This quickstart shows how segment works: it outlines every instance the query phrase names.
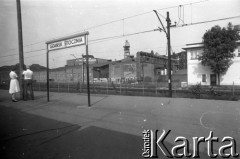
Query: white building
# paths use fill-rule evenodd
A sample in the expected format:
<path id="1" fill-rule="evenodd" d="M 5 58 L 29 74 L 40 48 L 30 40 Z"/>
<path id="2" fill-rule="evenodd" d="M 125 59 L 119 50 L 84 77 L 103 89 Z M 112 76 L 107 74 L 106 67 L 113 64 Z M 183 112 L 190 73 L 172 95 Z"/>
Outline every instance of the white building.
<path id="1" fill-rule="evenodd" d="M 194 44 L 187 44 L 187 47 L 183 48 L 183 49 L 187 51 L 187 63 L 188 85 L 194 85 L 198 83 L 200 83 L 203 85 L 216 85 L 218 81 L 217 75 L 212 72 L 209 66 L 203 66 L 199 60 L 198 61 L 198 57 L 203 51 L 203 44 L 201 43 L 196 43 Z M 232 60 L 232 64 L 228 69 L 226 73 L 220 75 L 220 85 L 232 85 L 233 83 L 236 85 L 240 85 L 240 41 L 237 41 L 238 46 L 236 50 L 234 52 L 235 56 Z"/>

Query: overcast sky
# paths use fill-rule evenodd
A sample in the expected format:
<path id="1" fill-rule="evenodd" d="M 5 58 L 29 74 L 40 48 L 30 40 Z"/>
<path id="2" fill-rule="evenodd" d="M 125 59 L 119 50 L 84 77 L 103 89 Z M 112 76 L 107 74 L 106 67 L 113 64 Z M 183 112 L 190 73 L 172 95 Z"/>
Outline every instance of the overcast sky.
<path id="1" fill-rule="evenodd" d="M 37 63 L 46 67 L 46 47 L 45 42 L 52 39 L 86 31 L 89 31 L 89 54 L 93 55 L 98 58 L 115 59 L 123 59 L 123 45 L 127 39 L 130 44 L 130 52 L 133 56 L 139 51 L 145 51 L 149 52 L 152 50 L 162 55 L 166 55 L 166 36 L 164 32 L 155 31 L 128 36 L 122 36 L 129 34 L 153 30 L 161 26 L 153 10 L 157 10 L 161 14 L 160 18 L 166 27 L 166 12 L 169 11 L 172 24 L 177 23 L 178 28 L 171 28 L 171 43 L 173 52 L 180 52 L 186 44 L 200 42 L 205 31 L 217 24 L 224 28 L 230 21 L 235 25 L 240 24 L 240 18 L 231 19 L 196 25 L 190 25 L 183 27 L 179 27 L 185 24 L 189 24 L 199 22 L 231 17 L 240 15 L 240 0 L 234 0 L 163 0 L 21 0 L 22 19 L 24 54 L 24 63 L 28 65 Z M 19 62 L 18 53 L 18 36 L 17 23 L 16 0 L 1 0 L 0 5 L 0 66 L 7 65 L 12 65 Z M 81 46 L 70 49 L 50 52 L 50 68 L 65 66 L 67 59 L 73 59 L 72 53 L 78 58 L 85 53 L 85 47 Z M 123 37 L 102 41 L 95 41 L 93 40 L 115 36 L 121 36 Z"/>

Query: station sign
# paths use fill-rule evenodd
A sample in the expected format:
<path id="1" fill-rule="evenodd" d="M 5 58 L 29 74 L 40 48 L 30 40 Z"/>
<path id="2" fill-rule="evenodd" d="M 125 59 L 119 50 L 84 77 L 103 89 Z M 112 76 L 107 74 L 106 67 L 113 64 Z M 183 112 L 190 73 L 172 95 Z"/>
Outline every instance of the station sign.
<path id="1" fill-rule="evenodd" d="M 59 41 L 51 43 L 48 44 L 48 49 L 49 51 L 53 50 L 62 49 L 75 46 L 81 45 L 85 44 L 85 36 L 78 36 L 80 37 L 76 37 L 72 38 Z"/>

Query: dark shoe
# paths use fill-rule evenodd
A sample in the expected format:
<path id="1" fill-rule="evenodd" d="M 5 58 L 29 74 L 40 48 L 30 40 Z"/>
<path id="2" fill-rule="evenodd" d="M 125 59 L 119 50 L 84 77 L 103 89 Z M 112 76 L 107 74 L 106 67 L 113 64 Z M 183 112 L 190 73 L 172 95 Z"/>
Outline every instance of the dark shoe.
<path id="1" fill-rule="evenodd" d="M 12 102 L 19 102 L 16 100 L 12 99 Z"/>

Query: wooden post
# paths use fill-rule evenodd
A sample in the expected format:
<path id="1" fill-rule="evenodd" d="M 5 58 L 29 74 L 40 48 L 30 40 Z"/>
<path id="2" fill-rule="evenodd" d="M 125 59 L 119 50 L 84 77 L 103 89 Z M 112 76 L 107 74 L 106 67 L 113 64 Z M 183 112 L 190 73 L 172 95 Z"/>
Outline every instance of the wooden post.
<path id="1" fill-rule="evenodd" d="M 90 107 L 91 106 L 90 101 L 90 86 L 89 71 L 89 63 L 88 48 L 88 35 L 85 35 L 86 45 L 86 58 L 87 72 L 87 87 L 88 101 L 88 106 Z"/>
<path id="2" fill-rule="evenodd" d="M 167 20 L 166 18 L 167 24 L 167 36 L 168 52 L 168 76 L 169 92 L 169 96 L 171 99 L 172 95 L 172 85 L 171 70 L 171 50 L 170 35 L 170 29 L 171 21 L 169 17 L 169 12 L 167 12 Z"/>
<path id="3" fill-rule="evenodd" d="M 18 37 L 19 53 L 19 65 L 20 63 L 19 67 L 20 75 L 19 74 L 20 82 L 19 80 L 20 84 L 20 98 L 24 99 L 23 95 L 24 97 L 23 88 L 23 79 L 22 75 L 24 63 L 23 49 L 23 45 L 22 30 L 22 25 L 21 10 L 21 5 L 20 0 L 16 0 L 17 8 L 17 13 L 18 29 Z"/>

